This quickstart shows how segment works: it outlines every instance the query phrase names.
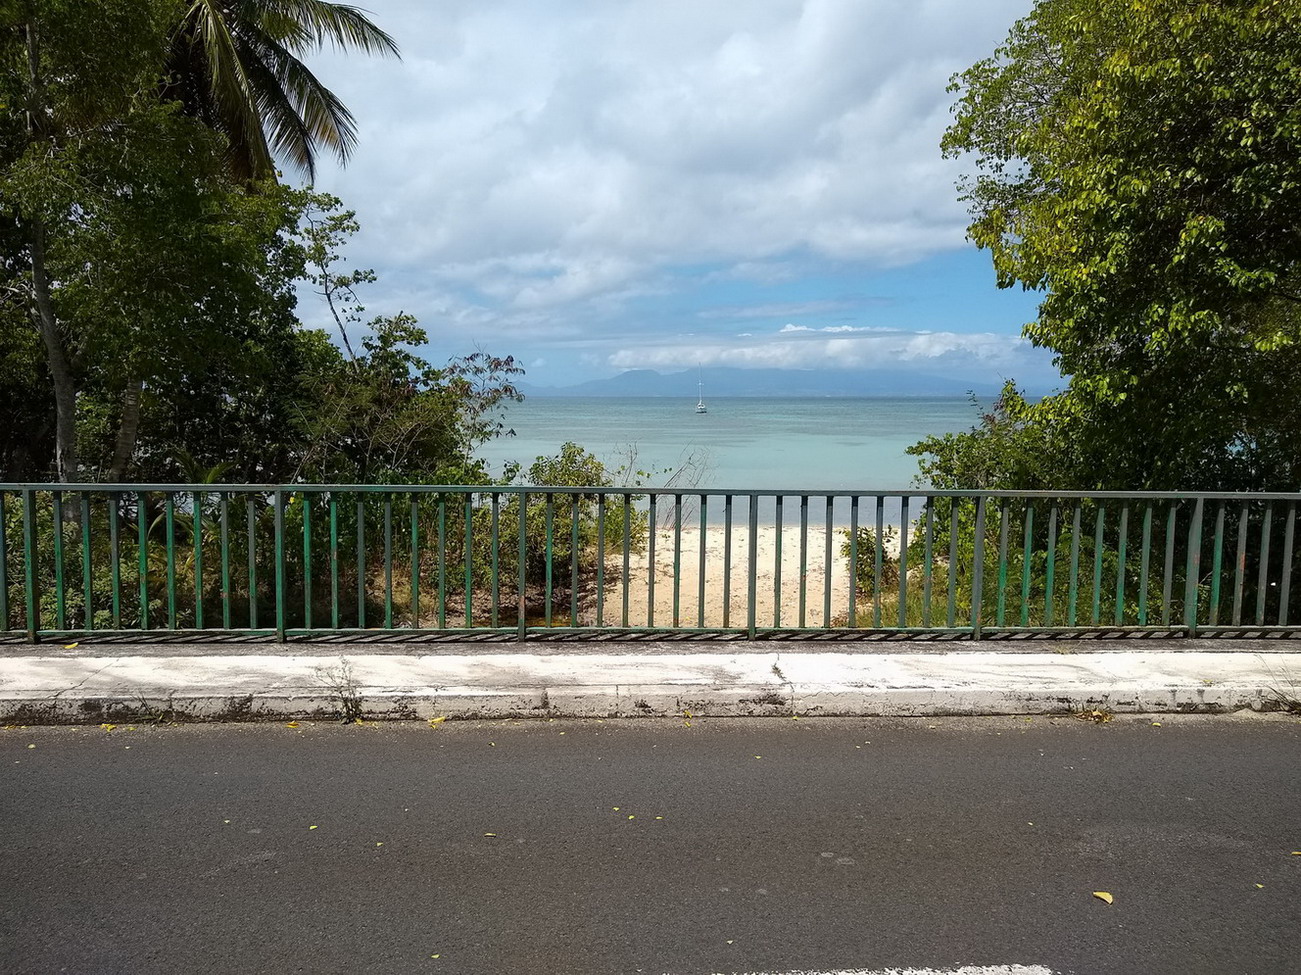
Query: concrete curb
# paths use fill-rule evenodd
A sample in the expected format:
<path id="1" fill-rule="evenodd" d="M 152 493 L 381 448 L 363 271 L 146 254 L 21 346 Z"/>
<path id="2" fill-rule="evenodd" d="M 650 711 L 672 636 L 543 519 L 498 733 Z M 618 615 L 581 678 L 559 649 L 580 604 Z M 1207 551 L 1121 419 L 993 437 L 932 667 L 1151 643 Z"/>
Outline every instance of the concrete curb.
<path id="1" fill-rule="evenodd" d="M 334 656 L 266 653 L 267 647 L 253 647 L 264 652 L 215 655 L 11 656 L 0 658 L 0 721 L 11 724 L 120 722 L 158 720 L 276 720 L 351 717 L 378 719 L 545 717 L 722 716 L 916 716 L 1075 713 L 1095 709 L 1118 713 L 1215 712 L 1276 709 L 1301 697 L 1301 652 L 1207 652 L 1005 653 L 980 651 L 875 654 L 790 652 L 639 654 L 634 652 L 563 654 L 346 653 Z"/>

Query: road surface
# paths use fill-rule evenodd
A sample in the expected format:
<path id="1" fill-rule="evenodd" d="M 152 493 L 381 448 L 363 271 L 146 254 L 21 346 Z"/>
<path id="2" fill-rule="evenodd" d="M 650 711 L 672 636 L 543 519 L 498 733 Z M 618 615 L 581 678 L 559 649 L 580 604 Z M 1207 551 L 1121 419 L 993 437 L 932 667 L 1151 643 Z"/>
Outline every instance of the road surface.
<path id="1" fill-rule="evenodd" d="M 479 722 L 351 726 L 321 724 L 7 729 L 0 734 L 0 970 L 6 973 L 348 972 L 511 973 L 761 973 L 961 969 L 1027 973 L 1293 973 L 1301 971 L 1301 834 L 1301 720 L 1290 716 L 1201 717 L 1188 715 L 1089 723 L 1072 719 L 811 720 L 771 719 Z"/>

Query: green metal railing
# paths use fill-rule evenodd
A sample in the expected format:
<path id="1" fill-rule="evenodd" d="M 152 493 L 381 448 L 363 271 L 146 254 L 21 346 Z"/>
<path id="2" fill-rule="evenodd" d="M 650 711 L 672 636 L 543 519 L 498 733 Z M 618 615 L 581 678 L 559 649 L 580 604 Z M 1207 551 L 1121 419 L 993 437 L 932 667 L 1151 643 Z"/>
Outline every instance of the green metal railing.
<path id="1" fill-rule="evenodd" d="M 280 639 L 336 634 L 577 635 L 665 633 L 763 638 L 813 634 L 843 638 L 900 634 L 947 634 L 976 637 L 1093 632 L 1215 634 L 1298 631 L 1290 604 L 1298 494 L 958 492 L 951 491 L 809 492 L 658 488 L 398 485 L 0 484 L 0 637 L 31 641 L 101 632 L 258 635 Z"/>

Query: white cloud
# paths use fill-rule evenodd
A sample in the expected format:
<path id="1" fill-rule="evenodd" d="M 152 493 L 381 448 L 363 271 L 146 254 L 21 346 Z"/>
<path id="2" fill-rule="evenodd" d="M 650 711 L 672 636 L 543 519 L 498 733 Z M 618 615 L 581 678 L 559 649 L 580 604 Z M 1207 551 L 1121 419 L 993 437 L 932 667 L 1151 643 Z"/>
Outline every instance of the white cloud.
<path id="1" fill-rule="evenodd" d="M 696 365 L 732 367 L 843 370 L 878 368 L 902 368 L 923 371 L 960 366 L 964 372 L 997 372 L 1013 370 L 1038 373 L 1048 369 L 1048 355 L 1020 337 L 990 333 L 919 332 L 875 330 L 870 334 L 823 336 L 790 326 L 769 337 L 738 336 L 734 339 L 693 341 L 683 338 L 618 349 L 609 355 L 606 363 L 613 368 L 686 369 Z"/>
<path id="2" fill-rule="evenodd" d="M 631 298 L 675 291 L 674 266 L 711 264 L 720 278 L 772 281 L 793 273 L 784 256 L 876 267 L 902 264 L 962 244 L 965 218 L 952 190 L 958 164 L 941 158 L 937 147 L 952 101 L 944 88 L 950 75 L 990 52 L 1031 0 L 756 0 L 742 4 L 671 0 L 539 4 L 522 0 L 371 0 L 373 18 L 400 40 L 404 61 L 382 62 L 324 52 L 312 65 L 359 119 L 360 144 L 351 166 L 342 172 L 324 160 L 319 183 L 358 210 L 365 229 L 353 252 L 404 282 L 424 318 L 434 311 L 446 328 L 478 336 L 617 322 Z"/>

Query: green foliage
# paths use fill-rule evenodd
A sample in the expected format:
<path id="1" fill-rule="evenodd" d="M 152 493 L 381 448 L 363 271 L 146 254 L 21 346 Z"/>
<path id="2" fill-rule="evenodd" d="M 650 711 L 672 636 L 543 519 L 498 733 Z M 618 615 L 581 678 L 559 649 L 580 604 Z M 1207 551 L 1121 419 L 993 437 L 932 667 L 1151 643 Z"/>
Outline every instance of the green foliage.
<path id="1" fill-rule="evenodd" d="M 1301 284 L 1301 102 L 1301 6 L 1276 0 L 1223 4 L 1160 0 L 1042 0 L 996 53 L 955 78 L 956 115 L 942 145 L 949 155 L 970 157 L 975 170 L 962 186 L 972 214 L 970 237 L 991 253 L 1000 286 L 1041 290 L 1045 296 L 1027 336 L 1054 351 L 1071 384 L 1064 393 L 1017 412 L 1014 431 L 986 423 L 978 436 L 945 445 L 946 474 L 955 478 L 1065 487 L 1279 489 L 1295 487 L 1301 472 L 1301 408 L 1288 392 L 1300 380 Z M 1051 448 L 1053 470 L 1026 461 L 1028 452 Z"/>
<path id="2" fill-rule="evenodd" d="M 897 593 L 900 574 L 900 562 L 898 550 L 899 533 L 894 527 L 886 526 L 881 533 L 880 570 L 879 588 L 877 579 L 878 545 L 875 529 L 861 525 L 854 535 L 847 529 L 843 532 L 845 539 L 840 548 L 841 557 L 854 565 L 855 584 L 857 591 L 868 595 Z"/>

